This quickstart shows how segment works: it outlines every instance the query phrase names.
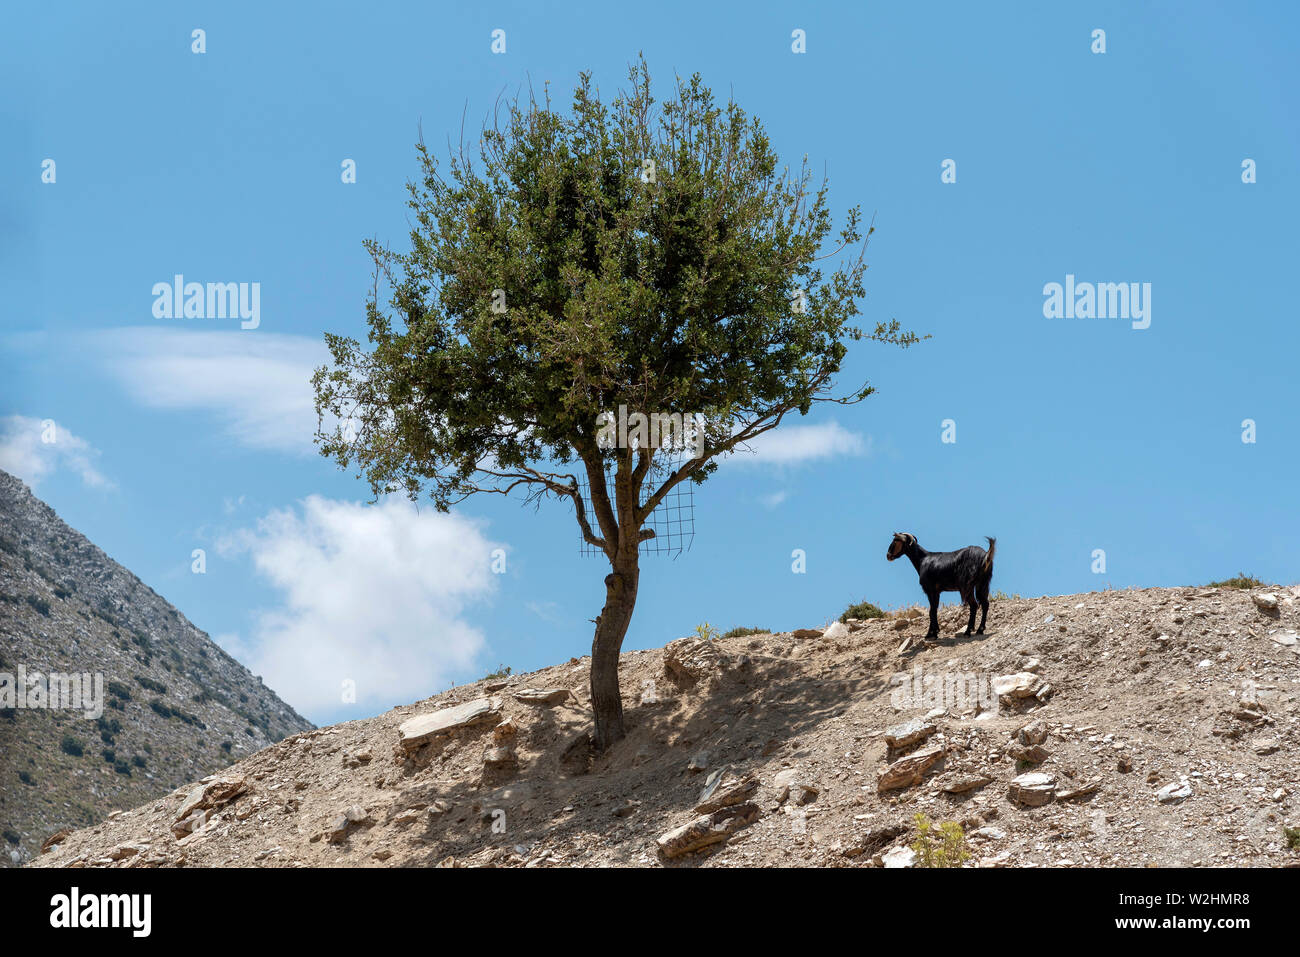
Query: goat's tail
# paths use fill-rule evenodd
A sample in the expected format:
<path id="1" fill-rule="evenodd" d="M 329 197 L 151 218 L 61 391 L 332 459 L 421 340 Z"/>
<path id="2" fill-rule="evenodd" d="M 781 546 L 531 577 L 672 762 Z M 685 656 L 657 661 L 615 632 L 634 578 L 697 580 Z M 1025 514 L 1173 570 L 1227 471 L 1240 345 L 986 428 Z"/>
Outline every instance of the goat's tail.
<path id="1" fill-rule="evenodd" d="M 991 575 L 993 564 L 996 545 L 996 538 L 986 536 L 989 546 L 986 556 L 981 568 L 982 572 L 987 575 Z"/>

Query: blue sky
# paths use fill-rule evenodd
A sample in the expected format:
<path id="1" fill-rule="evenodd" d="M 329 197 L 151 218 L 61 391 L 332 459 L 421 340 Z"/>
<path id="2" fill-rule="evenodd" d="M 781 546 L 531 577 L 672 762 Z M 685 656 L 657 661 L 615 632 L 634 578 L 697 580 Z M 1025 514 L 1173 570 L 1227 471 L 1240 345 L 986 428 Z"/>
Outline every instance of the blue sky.
<path id="1" fill-rule="evenodd" d="M 1295 582 L 1300 425 L 1295 394 L 1300 133 L 1294 4 L 660 4 L 649 7 L 590 4 L 318 4 L 296 14 L 251 3 L 24 6 L 3 12 L 0 164 L 0 466 L 18 472 L 69 522 L 157 590 L 317 722 L 359 717 L 478 676 L 501 662 L 526 671 L 588 652 L 606 567 L 579 552 L 570 510 L 475 499 L 447 518 L 394 503 L 366 509 L 370 490 L 311 451 L 308 371 L 323 358 L 322 331 L 364 335 L 368 235 L 400 245 L 407 235 L 404 182 L 415 173 L 417 124 L 434 145 L 483 118 L 500 92 L 548 82 L 562 101 L 583 69 L 611 94 L 640 50 L 658 83 L 695 71 L 764 121 L 783 157 L 826 167 L 837 212 L 857 203 L 876 216 L 863 320 L 897 319 L 932 339 L 909 350 L 855 345 L 839 381 L 847 388 L 868 378 L 879 391 L 859 406 L 818 411 L 695 491 L 695 547 L 677 560 L 647 559 L 627 648 L 657 647 L 705 622 L 784 629 L 821 624 L 861 597 L 892 607 L 921 597 L 912 570 L 883 558 L 892 531 L 911 531 L 932 550 L 999 538 L 994 588 L 1029 595 L 1204 582 L 1243 570 L 1273 581 Z M 260 282 L 260 326 L 242 331 L 236 319 L 154 319 L 152 287 L 180 272 L 192 281 Z M 1045 319 L 1043 287 L 1073 274 L 1079 282 L 1150 283 L 1150 328 L 1119 319 Z M 491 574 L 486 556 L 498 546 L 508 554 L 506 574 Z M 342 703 L 339 682 L 357 681 L 357 702 Z M 506 53 L 490 52 L 492 30 L 506 30 Z M 792 53 L 792 30 L 806 30 L 807 53 Z M 206 550 L 206 574 L 191 572 L 193 549 Z M 340 182 L 343 160 L 356 160 L 357 182 Z M 206 53 L 192 53 L 192 29 L 206 30 Z M 791 572 L 793 550 L 807 552 L 806 574 Z M 956 161 L 956 183 L 941 182 L 943 160 Z M 1257 182 L 1242 183 L 1243 160 L 1255 160 Z M 44 421 L 57 422 L 58 440 L 39 441 Z M 1105 29 L 1106 53 L 1092 53 L 1094 29 Z M 942 442 L 943 420 L 956 421 L 956 442 Z M 42 182 L 43 160 L 55 160 L 55 183 Z M 1244 419 L 1254 420 L 1256 442 L 1242 442 Z"/>

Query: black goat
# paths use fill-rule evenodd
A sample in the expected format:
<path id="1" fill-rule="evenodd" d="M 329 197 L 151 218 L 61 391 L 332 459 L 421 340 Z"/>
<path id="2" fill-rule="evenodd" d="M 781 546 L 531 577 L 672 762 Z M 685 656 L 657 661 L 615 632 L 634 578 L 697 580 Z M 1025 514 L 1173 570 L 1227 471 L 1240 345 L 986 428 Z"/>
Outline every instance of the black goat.
<path id="1" fill-rule="evenodd" d="M 951 552 L 928 552 L 919 545 L 913 535 L 906 533 L 896 533 L 887 551 L 887 560 L 892 561 L 904 555 L 909 558 L 919 574 L 920 583 L 930 602 L 929 629 L 926 638 L 938 638 L 939 632 L 937 613 L 941 592 L 956 591 L 961 594 L 963 603 L 970 606 L 970 615 L 965 635 L 970 635 L 974 626 L 977 605 L 983 610 L 977 633 L 983 635 L 989 607 L 989 586 L 992 574 L 996 539 L 988 536 L 989 547 L 987 551 L 977 546 L 970 546 Z"/>

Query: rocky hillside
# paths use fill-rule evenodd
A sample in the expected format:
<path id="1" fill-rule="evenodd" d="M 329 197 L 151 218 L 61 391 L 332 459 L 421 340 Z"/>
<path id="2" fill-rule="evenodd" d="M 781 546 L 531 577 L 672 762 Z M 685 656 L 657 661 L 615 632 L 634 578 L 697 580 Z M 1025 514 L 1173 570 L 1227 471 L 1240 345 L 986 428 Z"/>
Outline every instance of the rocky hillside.
<path id="1" fill-rule="evenodd" d="M 110 811 L 137 805 L 311 726 L 151 589 L 66 524 L 19 480 L 0 470 L 0 834 L 0 865 L 19 863 L 37 854 L 43 840 L 55 831 L 102 821 Z M 96 720 L 79 711 L 31 707 L 54 673 L 102 675 L 103 709 Z M 25 707 L 17 707 L 20 674 Z"/>
<path id="2" fill-rule="evenodd" d="M 987 636 L 955 637 L 966 616 L 956 607 L 943 610 L 944 639 L 926 643 L 920 610 L 791 633 L 680 639 L 661 649 L 624 654 L 621 671 L 630 736 L 605 757 L 589 753 L 588 659 L 575 659 L 537 673 L 477 682 L 373 718 L 299 734 L 92 828 L 64 837 L 34 862 L 44 866 L 753 866 L 912 866 L 918 834 L 915 814 L 960 823 L 969 866 L 1280 865 L 1300 862 L 1286 829 L 1300 825 L 1300 713 L 1300 588 L 1238 589 L 1137 589 L 1037 599 L 994 599 Z"/>

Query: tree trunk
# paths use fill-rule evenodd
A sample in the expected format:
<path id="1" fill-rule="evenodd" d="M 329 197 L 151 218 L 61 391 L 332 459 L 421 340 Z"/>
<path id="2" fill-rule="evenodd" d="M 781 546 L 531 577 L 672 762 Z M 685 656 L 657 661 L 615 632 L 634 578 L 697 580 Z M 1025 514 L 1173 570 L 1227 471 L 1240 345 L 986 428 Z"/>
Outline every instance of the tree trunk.
<path id="1" fill-rule="evenodd" d="M 612 573 L 606 577 L 607 599 L 597 622 L 592 648 L 591 679 L 591 700 L 595 727 L 594 742 L 596 752 L 603 752 L 623 738 L 625 734 L 618 670 L 621 647 L 635 607 L 639 575 L 638 555 L 635 549 L 629 559 L 621 559 Z"/>

